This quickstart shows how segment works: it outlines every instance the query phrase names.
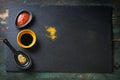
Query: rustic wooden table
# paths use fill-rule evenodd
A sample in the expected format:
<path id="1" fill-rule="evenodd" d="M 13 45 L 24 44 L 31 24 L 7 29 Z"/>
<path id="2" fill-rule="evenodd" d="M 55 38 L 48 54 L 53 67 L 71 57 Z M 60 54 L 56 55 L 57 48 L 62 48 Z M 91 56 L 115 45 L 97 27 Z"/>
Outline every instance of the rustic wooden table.
<path id="1" fill-rule="evenodd" d="M 0 0 L 0 80 L 32 80 L 120 80 L 120 52 L 119 54 L 120 50 L 120 0 L 99 0 L 101 1 L 95 0 Z M 27 72 L 21 73 L 8 73 L 6 72 L 5 61 L 6 56 L 5 49 L 6 51 L 5 46 L 2 41 L 6 36 L 8 27 L 10 25 L 7 25 L 8 11 L 8 7 L 10 3 L 16 3 L 29 4 L 33 3 L 48 4 L 74 4 L 97 5 L 109 5 L 113 6 L 113 38 L 113 43 L 114 65 L 114 72 L 112 74 L 108 74 L 104 73 L 105 74 L 99 73 L 100 74 L 94 73 L 31 73 L 25 73 Z"/>

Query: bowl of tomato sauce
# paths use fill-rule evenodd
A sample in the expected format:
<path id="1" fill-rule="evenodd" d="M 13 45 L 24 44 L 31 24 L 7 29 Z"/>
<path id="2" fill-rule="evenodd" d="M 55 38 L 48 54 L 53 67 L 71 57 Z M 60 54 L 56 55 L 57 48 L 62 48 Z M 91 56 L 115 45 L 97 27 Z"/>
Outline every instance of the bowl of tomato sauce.
<path id="1" fill-rule="evenodd" d="M 30 11 L 26 10 L 20 10 L 22 11 L 18 12 L 16 19 L 15 24 L 17 27 L 18 28 L 22 28 L 26 26 L 31 22 L 32 18 L 32 13 Z"/>

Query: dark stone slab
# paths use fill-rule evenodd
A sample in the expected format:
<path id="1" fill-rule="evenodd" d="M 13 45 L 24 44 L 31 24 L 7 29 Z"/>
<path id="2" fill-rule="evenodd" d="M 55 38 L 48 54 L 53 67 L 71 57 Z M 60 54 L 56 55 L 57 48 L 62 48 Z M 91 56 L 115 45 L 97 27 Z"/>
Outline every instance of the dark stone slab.
<path id="1" fill-rule="evenodd" d="M 24 51 L 26 53 L 30 55 L 32 59 L 34 64 L 33 65 L 29 71 L 42 72 L 94 72 L 112 72 L 112 36 L 111 30 L 112 24 L 112 8 L 108 6 L 82 6 L 76 5 L 78 6 L 62 5 L 33 5 L 13 5 L 10 7 L 9 14 L 9 18 L 8 22 L 9 28 L 7 38 L 14 47 L 18 50 Z M 19 47 L 16 41 L 16 39 L 17 33 L 21 30 L 16 28 L 15 24 L 15 20 L 17 13 L 22 9 L 30 10 L 34 17 L 31 24 L 27 26 L 29 27 L 28 28 L 32 30 L 36 33 L 37 37 L 37 43 L 33 48 L 29 49 L 23 49 Z M 7 64 L 7 71 L 23 71 L 17 67 L 15 62 L 13 58 L 12 52 L 11 52 L 8 47 Z M 57 30 L 57 38 L 54 42 L 46 36 L 47 32 L 46 31 L 45 26 L 54 26 Z"/>

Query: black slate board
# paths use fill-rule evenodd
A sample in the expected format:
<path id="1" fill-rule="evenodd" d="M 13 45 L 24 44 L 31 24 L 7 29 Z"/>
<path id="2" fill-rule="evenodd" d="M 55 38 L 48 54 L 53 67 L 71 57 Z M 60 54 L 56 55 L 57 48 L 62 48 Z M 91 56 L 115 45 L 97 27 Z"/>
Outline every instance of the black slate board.
<path id="1" fill-rule="evenodd" d="M 18 50 L 24 51 L 24 52 L 29 54 L 30 55 L 32 59 L 34 64 L 33 65 L 29 71 L 42 72 L 112 72 L 112 33 L 111 29 L 112 25 L 112 8 L 108 6 L 94 6 L 66 5 L 19 5 L 15 4 L 17 5 L 12 5 L 9 10 L 9 14 L 8 25 L 9 26 L 7 38 L 14 47 Z M 28 28 L 32 30 L 36 33 L 37 37 L 37 43 L 33 48 L 29 49 L 24 49 L 19 47 L 16 40 L 17 33 L 22 29 L 17 29 L 15 25 L 15 19 L 18 12 L 23 9 L 30 10 L 34 17 L 30 25 L 28 25 Z M 24 71 L 20 69 L 19 69 L 16 64 L 13 58 L 12 52 L 10 51 L 8 47 L 6 47 L 8 52 L 7 53 L 7 68 L 6 66 L 7 71 Z M 46 37 L 47 32 L 46 31 L 45 26 L 54 26 L 57 30 L 57 39 L 53 42 L 50 38 Z"/>

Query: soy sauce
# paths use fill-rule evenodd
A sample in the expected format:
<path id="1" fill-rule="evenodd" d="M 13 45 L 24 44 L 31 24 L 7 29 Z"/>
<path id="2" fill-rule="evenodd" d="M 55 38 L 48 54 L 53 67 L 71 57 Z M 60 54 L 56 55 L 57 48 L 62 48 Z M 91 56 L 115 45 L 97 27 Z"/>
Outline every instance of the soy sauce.
<path id="1" fill-rule="evenodd" d="M 25 34 L 21 36 L 21 43 L 26 46 L 30 45 L 32 43 L 33 39 L 33 37 L 29 34 Z"/>

